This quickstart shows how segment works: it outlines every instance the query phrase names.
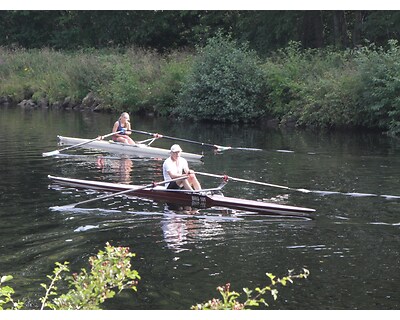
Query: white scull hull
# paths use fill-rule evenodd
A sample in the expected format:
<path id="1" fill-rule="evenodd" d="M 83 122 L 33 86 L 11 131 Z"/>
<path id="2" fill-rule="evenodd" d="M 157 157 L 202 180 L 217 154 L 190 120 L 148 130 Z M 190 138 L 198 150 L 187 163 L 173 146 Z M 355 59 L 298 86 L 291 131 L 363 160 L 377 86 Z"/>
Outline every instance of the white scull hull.
<path id="1" fill-rule="evenodd" d="M 79 148 L 93 149 L 122 154 L 130 156 L 149 157 L 159 157 L 166 158 L 170 156 L 170 150 L 154 147 L 152 147 L 146 144 L 140 144 L 132 145 L 111 141 L 113 140 L 96 140 L 83 145 Z M 85 142 L 91 140 L 89 139 L 75 138 L 73 137 L 57 136 L 60 144 L 65 145 L 74 145 Z M 201 161 L 203 157 L 202 155 L 185 152 L 182 152 L 182 157 L 189 161 Z"/>

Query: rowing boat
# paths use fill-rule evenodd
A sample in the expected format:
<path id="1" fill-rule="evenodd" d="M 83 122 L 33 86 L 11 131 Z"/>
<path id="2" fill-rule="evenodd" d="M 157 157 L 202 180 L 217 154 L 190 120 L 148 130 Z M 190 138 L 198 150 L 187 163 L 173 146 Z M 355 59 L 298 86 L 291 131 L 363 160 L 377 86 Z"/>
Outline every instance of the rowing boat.
<path id="1" fill-rule="evenodd" d="M 154 139 L 149 139 L 150 143 L 146 144 L 145 141 L 133 145 L 117 142 L 110 140 L 98 140 L 87 142 L 91 140 L 89 139 L 77 138 L 71 137 L 67 137 L 58 135 L 57 137 L 60 145 L 74 145 L 89 142 L 81 146 L 82 148 L 95 149 L 104 151 L 109 152 L 113 152 L 130 156 L 149 157 L 160 157 L 167 158 L 170 154 L 170 150 L 149 146 Z M 181 156 L 190 161 L 200 161 L 204 158 L 202 155 L 185 152 L 182 152 Z"/>
<path id="2" fill-rule="evenodd" d="M 204 208 L 221 207 L 249 212 L 253 212 L 264 215 L 291 218 L 300 218 L 313 219 L 311 213 L 315 211 L 314 209 L 270 203 L 260 201 L 229 197 L 222 195 L 221 190 L 224 184 L 217 188 L 211 189 L 205 189 L 197 191 L 179 190 L 175 190 L 167 189 L 163 186 L 156 186 L 143 189 L 139 186 L 124 184 L 105 182 L 58 177 L 49 175 L 48 177 L 55 183 L 60 185 L 82 189 L 100 190 L 110 192 L 120 192 L 126 190 L 133 189 L 125 194 L 150 199 L 158 201 L 204 209 Z M 140 188 L 140 190 L 134 190 Z"/>

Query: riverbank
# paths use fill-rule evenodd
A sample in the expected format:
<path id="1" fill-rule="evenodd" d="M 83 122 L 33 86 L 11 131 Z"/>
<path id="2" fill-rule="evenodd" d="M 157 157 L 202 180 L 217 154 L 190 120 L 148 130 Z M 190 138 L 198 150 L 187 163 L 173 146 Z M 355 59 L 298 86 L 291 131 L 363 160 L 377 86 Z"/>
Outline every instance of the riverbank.
<path id="1" fill-rule="evenodd" d="M 214 83 L 201 82 L 205 75 L 211 75 L 215 70 L 193 68 L 204 56 L 204 52 L 174 52 L 164 55 L 135 48 L 108 50 L 85 50 L 74 52 L 60 52 L 48 49 L 32 50 L 0 48 L 0 98 L 0 104 L 17 104 L 25 108 L 55 108 L 112 112 L 144 113 L 159 116 L 190 117 L 201 108 L 201 114 L 196 116 L 196 120 L 237 121 L 249 122 L 270 119 L 278 125 L 290 125 L 315 128 L 359 128 L 377 129 L 392 135 L 400 135 L 400 103 L 398 99 L 400 66 L 397 62 L 400 58 L 400 50 L 397 41 L 390 41 L 387 49 L 371 46 L 341 52 L 326 50 L 303 50 L 295 43 L 263 60 L 258 59 L 253 72 L 258 75 L 247 83 L 260 85 L 253 92 L 248 87 L 238 99 L 226 102 L 226 97 L 231 97 L 243 87 L 235 79 L 248 78 L 243 75 L 242 61 L 233 61 L 228 70 L 219 72 Z M 198 103 L 185 103 L 182 90 L 190 87 L 190 96 L 196 96 Z M 254 106 L 248 110 L 244 109 L 250 104 Z M 207 87 L 214 90 L 212 96 Z M 220 117 L 222 111 L 227 115 Z M 217 81 L 219 86 L 215 92 Z"/>

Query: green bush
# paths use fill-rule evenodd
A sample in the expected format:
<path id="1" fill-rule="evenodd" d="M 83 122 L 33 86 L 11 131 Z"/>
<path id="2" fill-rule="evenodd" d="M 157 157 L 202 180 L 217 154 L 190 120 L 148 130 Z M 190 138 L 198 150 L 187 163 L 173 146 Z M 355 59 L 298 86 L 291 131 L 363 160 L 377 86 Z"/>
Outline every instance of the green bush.
<path id="1" fill-rule="evenodd" d="M 266 109 L 275 117 L 281 120 L 281 123 L 293 122 L 297 125 L 312 127 L 344 127 L 353 126 L 357 123 L 358 105 L 358 94 L 361 84 L 351 51 L 338 52 L 329 50 L 303 50 L 298 43 L 291 42 L 287 48 L 278 52 L 263 65 L 266 76 L 268 89 L 268 98 L 266 102 Z"/>
<path id="2" fill-rule="evenodd" d="M 288 47 L 279 51 L 263 64 L 268 90 L 268 96 L 265 102 L 265 107 L 271 115 L 277 118 L 283 123 L 290 121 L 301 126 L 322 128 L 341 127 L 355 127 L 360 126 L 368 128 L 384 130 L 393 135 L 400 135 L 400 50 L 397 41 L 389 41 L 388 49 L 377 48 L 373 45 L 352 50 L 340 51 L 334 51 L 328 48 L 323 50 L 303 50 L 298 43 L 290 43 Z"/>
<path id="3" fill-rule="evenodd" d="M 360 100 L 361 114 L 359 118 L 362 124 L 369 127 L 377 127 L 384 130 L 393 135 L 400 134 L 400 48 L 397 40 L 389 41 L 389 49 L 377 48 L 373 46 L 361 48 L 356 58 L 361 79 L 363 89 L 360 95 Z"/>
<path id="4" fill-rule="evenodd" d="M 156 112 L 162 116 L 169 115 L 173 110 L 177 103 L 177 97 L 181 88 L 183 85 L 191 65 L 192 61 L 192 56 L 180 53 L 174 53 L 166 59 L 163 65 L 161 66 L 160 75 L 151 85 L 151 90 L 152 96 L 150 102 Z"/>
<path id="5" fill-rule="evenodd" d="M 105 107 L 114 111 L 125 110 L 130 112 L 134 112 L 138 110 L 139 94 L 139 77 L 137 73 L 127 61 L 117 63 L 113 68 L 112 73 L 112 79 L 101 86 L 97 92 L 100 99 L 104 101 Z"/>
<path id="6" fill-rule="evenodd" d="M 263 74 L 259 66 L 259 60 L 255 53 L 249 50 L 246 45 L 239 46 L 236 42 L 220 34 L 210 39 L 204 48 L 198 49 L 198 53 L 194 59 L 192 68 L 178 98 L 178 107 L 173 111 L 176 115 L 197 120 L 207 119 L 233 122 L 254 120 L 264 112 L 261 106 L 264 85 Z"/>

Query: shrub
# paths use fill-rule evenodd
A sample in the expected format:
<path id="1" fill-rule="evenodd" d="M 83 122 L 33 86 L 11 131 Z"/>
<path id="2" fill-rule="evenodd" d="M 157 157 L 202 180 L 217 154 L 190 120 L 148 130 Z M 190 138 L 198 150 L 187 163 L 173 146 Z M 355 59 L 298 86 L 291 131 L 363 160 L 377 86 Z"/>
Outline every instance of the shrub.
<path id="1" fill-rule="evenodd" d="M 209 40 L 204 48 L 198 48 L 198 53 L 193 62 L 192 68 L 186 80 L 178 97 L 178 107 L 173 111 L 176 115 L 197 120 L 207 119 L 233 122 L 254 120 L 264 112 L 261 106 L 263 91 L 263 75 L 259 65 L 259 60 L 255 53 L 249 50 L 247 45 L 238 45 L 236 41 L 219 34 Z"/>
<path id="2" fill-rule="evenodd" d="M 362 93 L 360 97 L 361 112 L 360 119 L 362 124 L 369 127 L 377 127 L 384 130 L 388 130 L 388 133 L 395 135 L 400 133 L 400 48 L 397 40 L 390 40 L 388 50 L 385 50 L 381 47 L 376 49 L 373 45 L 363 48 L 358 53 L 356 60 L 357 61 L 362 83 Z"/>
<path id="3" fill-rule="evenodd" d="M 97 92 L 101 100 L 104 101 L 106 108 L 116 111 L 125 110 L 129 112 L 134 112 L 138 110 L 138 104 L 140 100 L 139 93 L 139 76 L 130 63 L 126 60 L 118 63 L 114 67 L 112 71 L 112 79 L 108 82 L 104 83 Z"/>
<path id="4" fill-rule="evenodd" d="M 329 49 L 323 50 L 302 50 L 299 43 L 291 42 L 287 48 L 279 51 L 262 66 L 266 75 L 268 90 L 268 98 L 266 102 L 266 107 L 272 115 L 280 119 L 282 123 L 291 121 L 298 125 L 313 127 L 338 127 L 351 126 L 357 124 L 358 104 L 358 95 L 361 85 L 358 73 L 350 51 L 336 52 Z"/>
<path id="5" fill-rule="evenodd" d="M 183 85 L 191 65 L 192 61 L 192 57 L 187 54 L 174 53 L 165 60 L 163 65 L 161 66 L 160 75 L 151 85 L 151 91 L 152 95 L 150 103 L 158 114 L 165 116 L 171 114 L 177 103 L 177 97 L 181 88 Z"/>

